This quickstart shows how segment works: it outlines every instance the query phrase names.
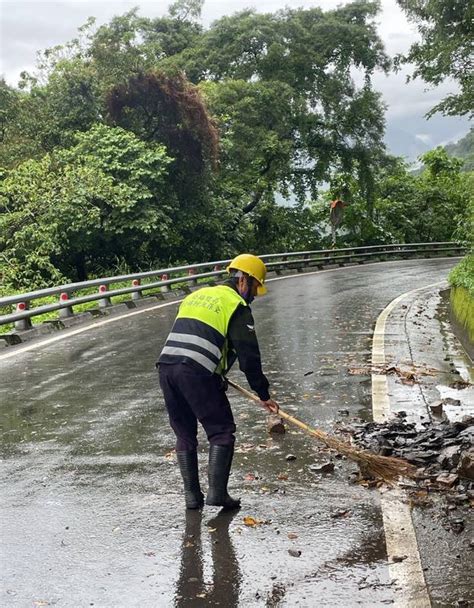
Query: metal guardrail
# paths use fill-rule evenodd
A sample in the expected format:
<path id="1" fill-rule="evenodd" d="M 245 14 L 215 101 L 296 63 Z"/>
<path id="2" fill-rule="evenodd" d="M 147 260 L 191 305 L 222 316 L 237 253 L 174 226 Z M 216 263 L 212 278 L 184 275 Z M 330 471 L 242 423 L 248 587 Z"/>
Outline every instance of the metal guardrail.
<path id="1" fill-rule="evenodd" d="M 0 298 L 0 308 L 16 306 L 15 312 L 0 316 L 0 325 L 15 323 L 16 330 L 25 330 L 31 328 L 31 317 L 59 310 L 59 319 L 74 316 L 73 306 L 98 300 L 99 309 L 104 309 L 111 305 L 111 297 L 131 294 L 132 302 L 142 298 L 144 292 L 150 291 L 169 292 L 173 285 L 187 283 L 192 286 L 196 286 L 198 280 L 226 275 L 225 269 L 231 260 L 220 260 L 118 276 L 67 284 L 45 289 Z M 420 256 L 459 255 L 465 253 L 466 248 L 456 243 L 448 242 L 432 243 L 392 244 L 350 248 L 292 252 L 262 255 L 261 259 L 265 261 L 268 271 L 280 274 L 286 270 L 296 270 L 302 272 L 308 268 L 315 267 L 321 269 L 329 265 L 359 264 L 381 258 L 407 258 Z M 58 302 L 31 307 L 31 303 L 45 297 L 59 295 Z M 73 296 L 78 292 L 98 285 L 98 291 L 92 294 Z M 111 284 L 130 281 L 130 286 L 109 290 Z M 150 278 L 151 282 L 142 283 Z M 158 276 L 160 280 L 152 280 Z"/>

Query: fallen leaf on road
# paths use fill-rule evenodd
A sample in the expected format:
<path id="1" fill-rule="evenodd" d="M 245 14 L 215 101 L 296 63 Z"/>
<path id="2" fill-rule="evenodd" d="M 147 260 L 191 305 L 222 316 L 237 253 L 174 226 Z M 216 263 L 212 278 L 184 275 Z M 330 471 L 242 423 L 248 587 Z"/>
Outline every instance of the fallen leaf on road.
<path id="1" fill-rule="evenodd" d="M 287 535 L 289 539 L 293 540 L 294 539 L 298 538 L 298 535 L 295 533 L 288 533 Z"/>
<path id="2" fill-rule="evenodd" d="M 264 522 L 266 521 L 258 519 L 251 516 L 244 516 L 243 521 L 246 526 L 253 527 L 266 523 Z"/>
<path id="3" fill-rule="evenodd" d="M 283 473 L 281 474 L 279 474 L 278 477 L 279 480 L 288 480 L 288 475 Z"/>

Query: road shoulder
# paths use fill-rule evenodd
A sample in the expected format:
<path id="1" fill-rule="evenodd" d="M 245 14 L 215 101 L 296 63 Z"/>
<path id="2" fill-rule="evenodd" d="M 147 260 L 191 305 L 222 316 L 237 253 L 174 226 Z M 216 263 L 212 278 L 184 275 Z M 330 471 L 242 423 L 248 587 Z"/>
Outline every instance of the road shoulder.
<path id="1" fill-rule="evenodd" d="M 451 387 L 456 378 L 471 379 L 472 367 L 450 329 L 441 292 L 448 287 L 445 282 L 404 293 L 391 302 L 379 316 L 374 332 L 372 363 L 377 368 L 390 366 L 414 370 L 417 380 L 411 384 L 403 383 L 399 376 L 373 373 L 372 378 L 372 397 L 374 421 L 382 422 L 401 412 L 406 412 L 407 419 L 421 425 L 432 420 L 430 404 L 452 396 L 454 391 L 461 405 L 443 404 L 445 416 L 452 420 L 474 413 L 474 386 L 458 390 Z M 381 498 L 391 579 L 397 579 L 395 590 L 395 605 L 400 607 L 449 606 L 467 606 L 469 601 L 469 565 L 471 554 L 468 535 L 458 536 L 450 529 L 443 501 L 435 500 L 428 508 L 410 504 L 401 490 L 385 492 Z"/>

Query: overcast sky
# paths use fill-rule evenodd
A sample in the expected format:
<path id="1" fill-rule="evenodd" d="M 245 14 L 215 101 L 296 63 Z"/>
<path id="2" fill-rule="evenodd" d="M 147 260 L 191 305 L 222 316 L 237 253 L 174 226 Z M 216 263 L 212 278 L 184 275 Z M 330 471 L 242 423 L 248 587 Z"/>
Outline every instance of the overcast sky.
<path id="1" fill-rule="evenodd" d="M 0 0 L 1 45 L 0 50 L 0 72 L 12 86 L 17 84 L 19 75 L 23 70 L 34 71 L 36 51 L 66 42 L 75 36 L 78 28 L 90 16 L 96 17 L 99 24 L 106 22 L 113 16 L 139 6 L 141 15 L 152 17 L 165 14 L 169 1 L 153 1 L 71 0 L 56 2 L 50 1 Z M 374 76 L 374 87 L 382 93 L 387 106 L 387 142 L 393 153 L 402 154 L 412 159 L 418 154 L 434 146 L 457 140 L 467 132 L 469 128 L 467 119 L 436 116 L 427 122 L 423 116 L 433 105 L 448 93 L 456 90 L 452 83 L 446 83 L 435 89 L 427 90 L 427 86 L 420 80 L 405 84 L 405 72 L 388 76 L 379 73 Z M 222 16 L 250 7 L 258 7 L 258 12 L 273 12 L 286 6 L 293 8 L 320 6 L 323 10 L 332 9 L 341 4 L 340 0 L 238 0 L 205 0 L 202 17 L 205 26 Z M 394 0 L 382 0 L 382 11 L 378 18 L 379 32 L 390 55 L 406 51 L 417 36 L 415 27 L 407 21 L 403 13 Z"/>

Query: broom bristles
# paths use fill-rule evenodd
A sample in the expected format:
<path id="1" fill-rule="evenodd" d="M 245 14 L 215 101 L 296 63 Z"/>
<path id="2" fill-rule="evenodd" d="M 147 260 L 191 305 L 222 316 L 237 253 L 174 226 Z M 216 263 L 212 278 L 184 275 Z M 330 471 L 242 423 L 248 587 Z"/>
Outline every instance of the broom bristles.
<path id="1" fill-rule="evenodd" d="M 403 476 L 408 477 L 412 476 L 416 472 L 416 467 L 410 463 L 400 458 L 379 455 L 353 446 L 344 441 L 335 438 L 320 430 L 307 428 L 306 430 L 322 442 L 328 447 L 342 454 L 358 464 L 363 474 L 377 478 L 381 478 L 390 483 Z"/>

